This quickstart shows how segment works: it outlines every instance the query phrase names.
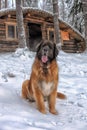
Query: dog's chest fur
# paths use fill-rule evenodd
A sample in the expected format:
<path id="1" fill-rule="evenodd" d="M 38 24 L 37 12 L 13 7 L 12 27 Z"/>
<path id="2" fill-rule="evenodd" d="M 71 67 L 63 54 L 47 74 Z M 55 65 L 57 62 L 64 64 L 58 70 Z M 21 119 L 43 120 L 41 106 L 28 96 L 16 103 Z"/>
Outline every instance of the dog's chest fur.
<path id="1" fill-rule="evenodd" d="M 49 96 L 52 91 L 53 91 L 54 87 L 54 82 L 49 82 L 41 81 L 39 84 L 39 88 L 43 94 L 45 96 Z"/>

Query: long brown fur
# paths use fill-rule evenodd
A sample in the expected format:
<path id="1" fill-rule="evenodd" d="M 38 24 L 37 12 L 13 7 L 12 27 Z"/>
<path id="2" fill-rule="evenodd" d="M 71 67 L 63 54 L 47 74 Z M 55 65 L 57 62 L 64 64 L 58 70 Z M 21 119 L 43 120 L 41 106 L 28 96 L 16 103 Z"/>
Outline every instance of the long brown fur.
<path id="1" fill-rule="evenodd" d="M 45 114 L 46 112 L 44 100 L 45 96 L 48 100 L 49 110 L 52 114 L 57 114 L 57 112 L 55 108 L 56 101 L 56 97 L 60 98 L 61 99 L 65 99 L 66 97 L 65 95 L 59 92 L 57 92 L 58 78 L 59 80 L 58 75 L 58 71 L 59 71 L 57 63 L 55 59 L 54 60 L 53 59 L 51 63 L 47 65 L 47 73 L 45 73 L 42 64 L 41 66 L 41 61 L 36 57 L 32 67 L 32 71 L 31 73 L 30 80 L 25 80 L 22 85 L 22 97 L 26 99 L 29 99 L 31 101 L 36 101 L 37 106 L 39 111 Z M 48 86 L 50 85 L 51 87 Z"/>

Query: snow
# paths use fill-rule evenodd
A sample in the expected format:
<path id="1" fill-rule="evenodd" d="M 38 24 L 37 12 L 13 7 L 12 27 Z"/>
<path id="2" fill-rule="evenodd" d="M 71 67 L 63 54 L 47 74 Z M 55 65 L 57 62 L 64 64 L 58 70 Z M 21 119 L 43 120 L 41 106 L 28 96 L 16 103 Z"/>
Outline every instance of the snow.
<path id="1" fill-rule="evenodd" d="M 85 52 L 81 54 L 70 54 L 60 51 L 59 55 L 57 59 L 59 66 L 59 81 L 58 90 L 61 92 L 65 93 L 67 96 L 67 100 L 63 100 L 57 99 L 56 106 L 57 111 L 58 109 L 59 114 L 57 115 L 53 115 L 48 111 L 47 102 L 46 104 L 47 114 L 45 115 L 41 113 L 38 111 L 35 103 L 31 103 L 21 98 L 21 90 L 22 82 L 26 79 L 30 77 L 31 69 L 35 56 L 35 53 L 25 50 L 23 54 L 20 50 L 18 52 L 18 50 L 14 53 L 0 53 L 0 130 L 13 130 L 11 129 L 20 130 L 86 130 L 87 128 L 87 53 Z"/>

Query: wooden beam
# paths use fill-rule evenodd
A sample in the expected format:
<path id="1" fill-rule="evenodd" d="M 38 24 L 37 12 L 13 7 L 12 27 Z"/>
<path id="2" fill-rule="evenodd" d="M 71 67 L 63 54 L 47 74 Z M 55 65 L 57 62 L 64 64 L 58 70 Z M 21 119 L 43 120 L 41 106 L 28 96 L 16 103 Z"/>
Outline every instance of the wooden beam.
<path id="1" fill-rule="evenodd" d="M 37 23 L 43 23 L 43 20 L 38 19 L 26 18 L 24 19 L 30 21 L 28 22 Z"/>

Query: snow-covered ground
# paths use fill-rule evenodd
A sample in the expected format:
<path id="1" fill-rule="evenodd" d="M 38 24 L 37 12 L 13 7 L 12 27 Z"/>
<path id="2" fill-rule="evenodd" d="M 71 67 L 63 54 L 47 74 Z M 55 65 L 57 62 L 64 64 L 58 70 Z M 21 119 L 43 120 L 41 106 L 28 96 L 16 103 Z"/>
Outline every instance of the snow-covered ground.
<path id="1" fill-rule="evenodd" d="M 87 130 L 87 53 L 79 54 L 68 54 L 61 51 L 57 59 L 59 66 L 60 70 L 59 75 L 60 78 L 59 83 L 58 90 L 65 93 L 67 96 L 67 100 L 63 100 L 57 99 L 56 106 L 57 111 L 58 109 L 59 115 L 53 115 L 49 112 L 47 107 L 47 113 L 46 115 L 42 114 L 37 110 L 36 105 L 35 103 L 31 103 L 21 98 L 21 87 L 23 80 L 29 78 L 31 71 L 31 67 L 34 60 L 35 54 L 31 52 L 25 52 L 23 56 L 18 53 L 0 53 L 0 130 Z"/>

